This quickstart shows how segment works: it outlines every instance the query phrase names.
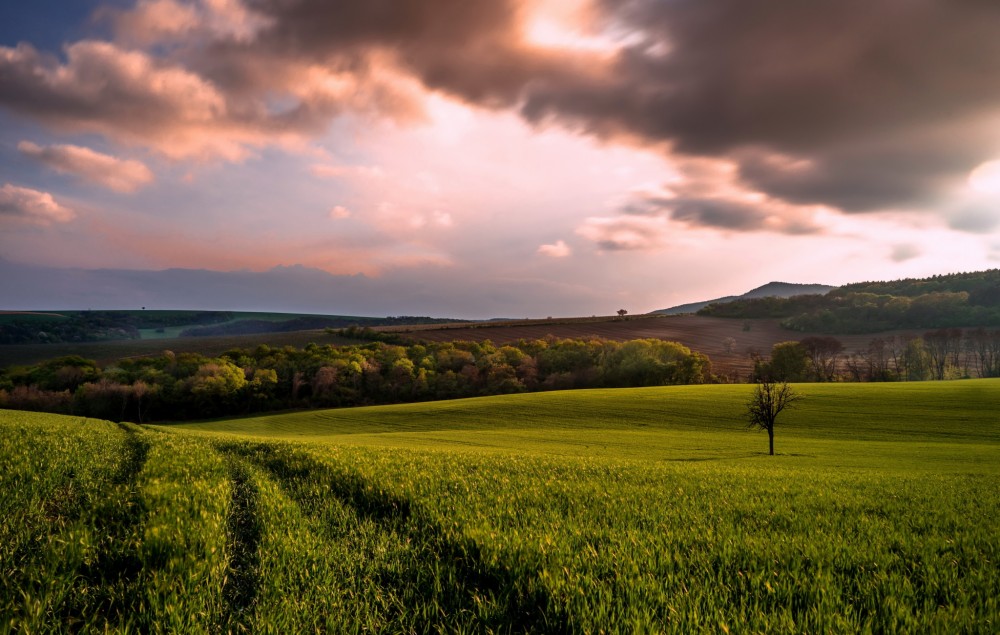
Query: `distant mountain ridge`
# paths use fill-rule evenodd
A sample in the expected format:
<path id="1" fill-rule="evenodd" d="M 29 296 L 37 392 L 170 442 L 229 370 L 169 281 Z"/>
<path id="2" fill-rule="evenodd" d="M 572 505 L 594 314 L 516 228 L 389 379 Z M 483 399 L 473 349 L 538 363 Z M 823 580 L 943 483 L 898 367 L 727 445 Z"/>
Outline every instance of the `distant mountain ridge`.
<path id="1" fill-rule="evenodd" d="M 679 305 L 665 309 L 657 310 L 650 313 L 662 315 L 676 315 L 688 313 L 694 313 L 711 304 L 718 303 L 726 303 L 741 300 L 768 297 L 788 298 L 801 295 L 818 294 L 825 294 L 837 287 L 829 285 L 789 283 L 773 281 L 738 296 L 727 296 L 710 300 Z"/>

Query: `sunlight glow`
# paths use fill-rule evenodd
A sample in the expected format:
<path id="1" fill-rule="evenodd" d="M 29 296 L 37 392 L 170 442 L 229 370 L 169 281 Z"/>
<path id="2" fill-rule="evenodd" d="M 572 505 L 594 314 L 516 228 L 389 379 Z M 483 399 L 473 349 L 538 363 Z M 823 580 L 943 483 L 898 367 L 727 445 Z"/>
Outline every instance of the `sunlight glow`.
<path id="1" fill-rule="evenodd" d="M 607 38 L 585 34 L 575 30 L 571 27 L 546 16 L 540 16 L 529 21 L 526 26 L 524 34 L 526 41 L 534 45 L 545 48 L 552 48 L 604 53 L 613 53 L 621 46 L 613 40 Z"/>
<path id="2" fill-rule="evenodd" d="M 594 17 L 593 8 L 586 4 L 561 0 L 537 0 L 523 17 L 522 35 L 526 43 L 542 48 L 602 54 L 612 54 L 621 48 L 621 42 L 598 29 Z"/>
<path id="3" fill-rule="evenodd" d="M 987 194 L 1000 195 L 1000 160 L 993 160 L 982 163 L 971 172 L 968 178 L 968 184 L 970 188 L 977 192 Z"/>

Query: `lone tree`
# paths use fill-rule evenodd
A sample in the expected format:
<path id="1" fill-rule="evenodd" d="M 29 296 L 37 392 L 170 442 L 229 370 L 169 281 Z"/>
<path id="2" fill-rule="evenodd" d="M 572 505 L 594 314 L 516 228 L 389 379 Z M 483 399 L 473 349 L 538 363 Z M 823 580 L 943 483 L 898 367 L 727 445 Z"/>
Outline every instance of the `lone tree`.
<path id="1" fill-rule="evenodd" d="M 619 319 L 623 319 L 624 320 L 628 312 L 626 309 L 619 309 L 617 312 Z"/>
<path id="2" fill-rule="evenodd" d="M 802 399 L 801 395 L 794 392 L 786 382 L 776 382 L 766 376 L 759 379 L 752 395 L 747 403 L 747 411 L 746 416 L 749 428 L 767 431 L 769 438 L 769 454 L 774 456 L 774 426 L 776 418 L 784 409 L 789 408 L 796 402 Z"/>

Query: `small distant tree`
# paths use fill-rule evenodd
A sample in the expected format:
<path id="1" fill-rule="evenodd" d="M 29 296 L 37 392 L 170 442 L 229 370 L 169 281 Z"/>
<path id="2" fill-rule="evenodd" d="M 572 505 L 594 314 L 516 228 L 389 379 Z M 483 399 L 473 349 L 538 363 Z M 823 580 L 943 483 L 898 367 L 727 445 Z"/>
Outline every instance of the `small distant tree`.
<path id="1" fill-rule="evenodd" d="M 732 337 L 727 337 L 722 341 L 723 349 L 726 354 L 733 354 L 735 351 L 737 343 L 736 339 Z"/>
<path id="2" fill-rule="evenodd" d="M 626 309 L 620 309 L 617 311 L 617 315 L 618 315 L 620 319 L 624 319 L 628 312 Z"/>
<path id="3" fill-rule="evenodd" d="M 814 336 L 804 338 L 799 342 L 803 348 L 806 356 L 811 364 L 816 381 L 832 381 L 835 377 L 837 369 L 837 362 L 844 349 L 844 345 L 838 339 L 827 336 Z"/>
<path id="4" fill-rule="evenodd" d="M 747 403 L 746 417 L 748 421 L 748 427 L 752 429 L 766 430 L 769 437 L 769 454 L 774 456 L 774 427 L 777 416 L 802 398 L 799 394 L 795 393 L 786 382 L 777 382 L 766 376 L 759 378 L 753 393 Z"/>

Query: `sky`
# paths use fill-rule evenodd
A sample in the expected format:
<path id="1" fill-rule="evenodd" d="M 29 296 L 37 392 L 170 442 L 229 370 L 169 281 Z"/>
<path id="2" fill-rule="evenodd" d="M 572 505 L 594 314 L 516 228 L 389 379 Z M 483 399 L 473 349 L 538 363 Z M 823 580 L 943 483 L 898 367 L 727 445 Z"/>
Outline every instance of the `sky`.
<path id="1" fill-rule="evenodd" d="M 984 0 L 945 2 L 926 0 L 760 0 L 402 0 L 369 2 L 318 0 L 36 0 L 0 4 L 0 309 L 149 308 L 235 309 L 370 315 L 432 315 L 471 318 L 637 313 L 742 292 L 770 281 L 839 284 L 1000 267 L 1000 26 L 1000 4 Z"/>

